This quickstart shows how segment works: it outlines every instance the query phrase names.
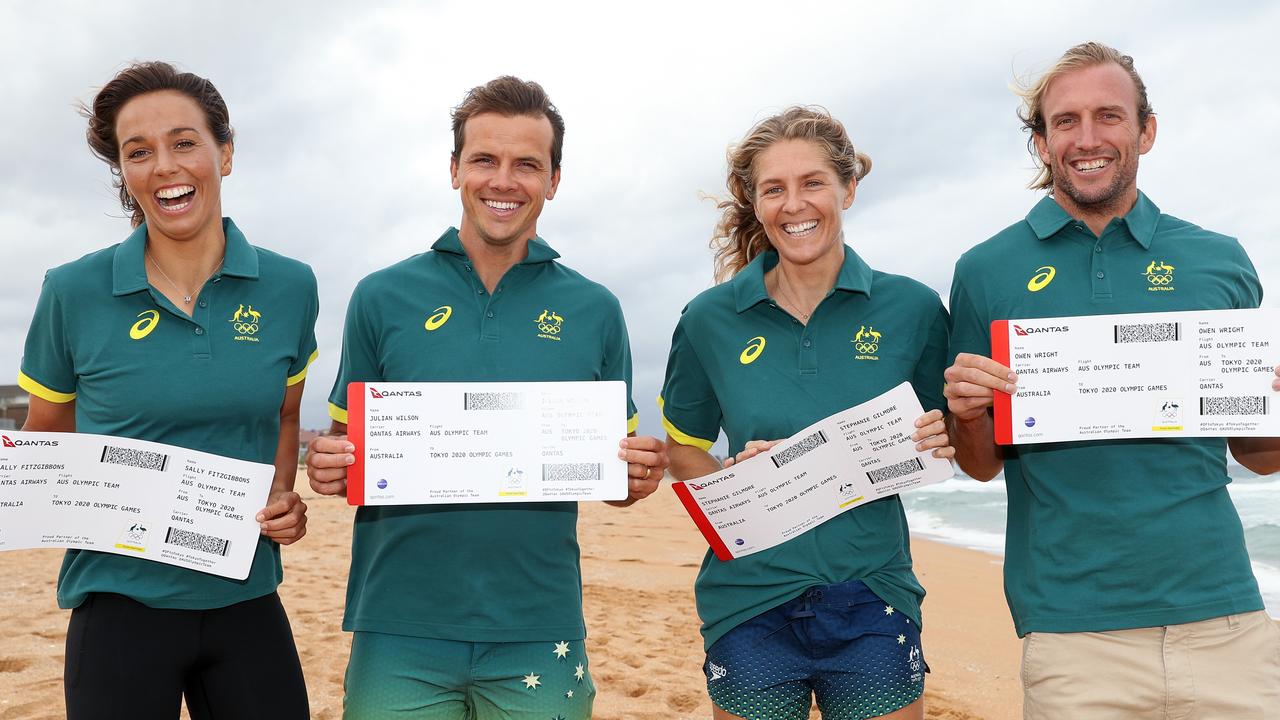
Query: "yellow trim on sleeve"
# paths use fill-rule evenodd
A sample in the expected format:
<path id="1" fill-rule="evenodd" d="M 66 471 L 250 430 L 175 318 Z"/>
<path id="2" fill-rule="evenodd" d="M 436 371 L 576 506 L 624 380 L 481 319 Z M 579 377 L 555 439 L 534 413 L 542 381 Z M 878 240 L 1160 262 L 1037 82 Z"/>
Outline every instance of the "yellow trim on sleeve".
<path id="1" fill-rule="evenodd" d="M 318 357 L 318 349 L 312 352 L 303 369 L 297 373 L 287 378 L 286 383 L 286 388 L 297 384 L 305 379 L 310 366 Z"/>
<path id="2" fill-rule="evenodd" d="M 638 412 L 631 416 L 628 420 L 627 425 L 627 430 L 628 434 L 636 432 L 638 428 L 639 421 Z"/>
<path id="3" fill-rule="evenodd" d="M 344 424 L 348 424 L 348 411 L 330 402 L 328 405 L 329 414 L 332 420 Z"/>
<path id="4" fill-rule="evenodd" d="M 64 393 L 53 390 L 43 385 L 20 371 L 18 377 L 18 384 L 20 388 L 35 396 L 47 401 L 61 404 L 73 401 L 76 397 L 76 393 Z"/>
<path id="5" fill-rule="evenodd" d="M 664 400 L 660 395 L 657 400 L 661 415 L 662 424 L 668 435 L 680 444 L 683 445 L 696 447 L 705 451 L 709 452 L 714 444 L 714 440 L 706 440 L 689 435 L 681 431 L 677 428 L 666 418 L 664 408 Z"/>

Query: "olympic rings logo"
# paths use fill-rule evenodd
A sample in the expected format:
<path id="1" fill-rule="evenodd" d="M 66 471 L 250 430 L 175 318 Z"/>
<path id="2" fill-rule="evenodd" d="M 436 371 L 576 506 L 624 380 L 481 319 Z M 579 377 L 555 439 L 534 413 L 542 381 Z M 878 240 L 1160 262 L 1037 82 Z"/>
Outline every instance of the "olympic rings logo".
<path id="1" fill-rule="evenodd" d="M 1173 276 L 1168 274 L 1162 275 L 1157 275 L 1153 274 L 1148 276 L 1148 282 L 1154 285 L 1167 285 L 1171 283 L 1173 279 Z"/>
<path id="2" fill-rule="evenodd" d="M 561 328 L 560 325 L 544 323 L 538 323 L 537 326 L 540 332 L 553 335 L 559 333 Z"/>
<path id="3" fill-rule="evenodd" d="M 874 354 L 878 349 L 878 343 L 856 342 L 855 347 L 858 353 L 865 354 Z"/>
<path id="4" fill-rule="evenodd" d="M 251 323 L 237 322 L 232 325 L 234 329 L 238 334 L 245 335 L 250 335 L 254 334 L 258 331 L 259 327 L 257 323 Z"/>

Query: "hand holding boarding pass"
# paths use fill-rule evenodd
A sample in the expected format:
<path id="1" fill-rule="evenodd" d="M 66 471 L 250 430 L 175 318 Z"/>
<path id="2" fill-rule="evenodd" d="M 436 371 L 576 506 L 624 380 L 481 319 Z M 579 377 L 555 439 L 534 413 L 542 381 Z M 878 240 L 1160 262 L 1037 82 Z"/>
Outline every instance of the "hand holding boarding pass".
<path id="1" fill-rule="evenodd" d="M 1015 394 L 996 391 L 994 400 L 996 442 L 1007 444 L 1126 438 L 1215 436 L 1225 437 L 1280 436 L 1280 417 L 1276 415 L 1277 362 L 1280 358 L 1280 310 L 1250 309 L 1090 316 L 999 321 L 992 324 L 992 360 L 1010 367 L 1018 376 Z"/>
<path id="2" fill-rule="evenodd" d="M 911 436 L 916 430 L 913 421 L 924 413 L 909 383 L 903 383 L 876 398 L 833 415 L 776 444 L 763 443 L 752 447 L 760 452 L 731 464 L 720 472 L 672 485 L 719 560 L 726 561 L 771 548 L 862 504 L 914 488 L 938 482 L 954 476 L 950 462 L 916 446 Z"/>
<path id="3" fill-rule="evenodd" d="M 254 516 L 266 502 L 275 471 L 273 465 L 254 463 L 152 442 L 82 433 L 54 433 L 5 431 L 0 449 L 0 550 L 36 548 L 86 549 L 147 559 L 240 580 L 247 578 L 262 528 Z"/>

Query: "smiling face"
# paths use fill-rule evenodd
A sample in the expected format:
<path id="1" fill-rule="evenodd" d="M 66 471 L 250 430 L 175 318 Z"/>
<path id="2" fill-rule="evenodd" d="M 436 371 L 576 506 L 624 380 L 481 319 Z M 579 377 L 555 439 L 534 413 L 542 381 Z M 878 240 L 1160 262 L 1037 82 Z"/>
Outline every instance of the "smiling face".
<path id="1" fill-rule="evenodd" d="M 1045 134 L 1033 136 L 1041 161 L 1051 169 L 1055 199 L 1074 217 L 1096 216 L 1109 218 L 1127 213 L 1137 199 L 1136 179 L 1139 157 L 1151 149 L 1156 135 L 1156 120 L 1150 115 L 1144 125 L 1138 121 L 1138 90 L 1127 72 L 1116 63 L 1102 63 L 1066 73 L 1054 79 L 1044 95 Z"/>
<path id="2" fill-rule="evenodd" d="M 755 213 L 772 245 L 778 252 L 781 260 L 796 265 L 806 265 L 831 253 L 839 253 L 843 258 L 841 213 L 853 203 L 857 181 L 842 182 L 819 143 L 806 140 L 781 140 L 760 152 L 754 163 L 755 178 L 754 201 Z"/>
<path id="3" fill-rule="evenodd" d="M 460 191 L 464 213 L 458 236 L 465 244 L 478 241 L 493 246 L 504 247 L 531 239 L 536 235 L 536 224 L 545 202 L 554 198 L 560 175 L 559 170 L 551 170 L 552 125 L 545 116 L 505 116 L 494 113 L 482 113 L 467 119 L 464 131 L 464 144 L 457 158 L 451 161 L 452 185 Z"/>
<path id="4" fill-rule="evenodd" d="M 116 118 L 115 133 L 118 140 L 121 173 L 126 188 L 146 217 L 149 233 L 180 241 L 192 239 L 221 226 L 220 186 L 222 177 L 231 174 L 233 146 L 218 144 L 211 133 L 204 113 L 194 100 L 178 91 L 159 91 L 136 96 L 123 105 Z"/>

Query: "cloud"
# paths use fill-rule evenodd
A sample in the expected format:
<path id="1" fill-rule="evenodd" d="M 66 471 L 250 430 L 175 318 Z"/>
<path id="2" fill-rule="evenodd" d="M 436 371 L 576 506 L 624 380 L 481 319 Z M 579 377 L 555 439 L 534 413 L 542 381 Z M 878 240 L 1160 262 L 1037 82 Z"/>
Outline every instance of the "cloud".
<path id="1" fill-rule="evenodd" d="M 672 328 L 684 303 L 710 283 L 711 255 L 706 245 L 717 213 L 699 194 L 724 192 L 725 148 L 759 119 L 792 103 L 821 103 L 846 123 L 856 144 L 875 161 L 846 220 L 846 238 L 873 266 L 922 279 L 946 298 L 953 263 L 961 252 L 1024 215 L 1037 196 L 1024 188 L 1031 166 L 1007 86 L 1015 74 L 1039 71 L 1069 45 L 1094 37 L 1135 54 L 1159 113 L 1160 139 L 1142 163 L 1141 185 L 1165 211 L 1241 238 L 1265 280 L 1273 306 L 1280 263 L 1270 166 L 1279 153 L 1280 95 L 1269 76 L 1280 61 L 1270 30 L 1280 25 L 1280 8 L 1262 3 L 1241 5 L 1232 13 L 1186 4 L 1080 2 L 1063 9 L 1008 2 L 942 5 L 927 3 L 660 3 L 637 6 L 438 3 L 282 4 L 219 3 L 216 10 L 163 3 L 100 4 L 28 4 L 0 10 L 0 94 L 7 106 L 0 146 L 7 168 L 0 180 L 0 225 L 7 280 L 0 292 L 0 377 L 13 378 L 43 270 L 122 239 L 127 233 L 105 167 L 89 155 L 74 107 L 129 59 L 167 58 L 214 80 L 228 101 L 237 133 L 235 172 L 224 184 L 224 207 L 252 241 L 313 264 L 321 284 L 320 359 L 309 376 L 303 425 L 327 425 L 324 403 L 336 370 L 345 302 L 359 277 L 428 247 L 462 213 L 448 182 L 449 110 L 468 88 L 504 72 L 542 81 L 565 114 L 568 127 L 562 188 L 538 226 L 570 266 L 609 286 L 621 299 L 631 330 L 642 431 L 660 435 L 655 405 Z"/>

